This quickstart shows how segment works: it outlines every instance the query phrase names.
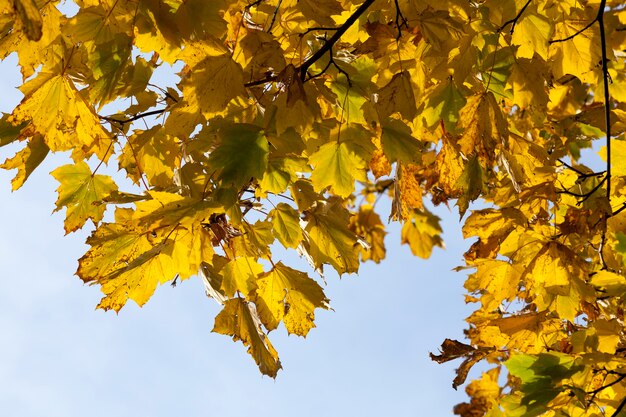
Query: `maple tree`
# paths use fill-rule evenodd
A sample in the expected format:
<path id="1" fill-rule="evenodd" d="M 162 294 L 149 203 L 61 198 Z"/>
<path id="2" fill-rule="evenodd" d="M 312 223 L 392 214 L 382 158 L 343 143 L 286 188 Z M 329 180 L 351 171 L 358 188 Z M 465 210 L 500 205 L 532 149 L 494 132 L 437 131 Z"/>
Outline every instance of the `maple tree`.
<path id="1" fill-rule="evenodd" d="M 476 241 L 465 254 L 467 301 L 477 308 L 468 318 L 467 341 L 445 340 L 434 361 L 462 359 L 452 386 L 464 384 L 470 368 L 482 361 L 489 369 L 465 387 L 471 401 L 454 407 L 460 416 L 626 416 L 626 341 L 623 306 L 626 299 L 626 6 L 613 0 L 362 0 L 76 0 L 77 12 L 69 17 L 55 0 L 0 0 L 0 60 L 16 52 L 23 80 L 21 104 L 0 119 L 0 146 L 20 141 L 24 146 L 1 167 L 17 170 L 12 189 L 19 189 L 50 152 L 70 152 L 72 162 L 50 173 L 59 183 L 56 210 L 65 209 L 65 232 L 71 233 L 91 222 L 95 227 L 76 273 L 84 282 L 99 285 L 104 295 L 98 308 L 119 311 L 130 299 L 143 306 L 160 284 L 200 276 L 208 295 L 223 305 L 212 329 L 243 343 L 263 374 L 275 377 L 282 364 L 267 335 L 282 322 L 289 333 L 304 336 L 314 327 L 314 310 L 330 306 L 316 275 L 327 265 L 340 274 L 357 272 L 361 262 L 385 259 L 385 225 L 376 202 L 385 197 L 391 199 L 390 219 L 402 222 L 401 239 L 417 257 L 428 258 L 435 246 L 443 246 L 439 220 L 424 203 L 455 205 L 464 222 L 463 235 Z M 300 253 L 312 266 L 309 272 L 295 269 L 273 255 L 279 246 Z M 178 84 L 158 85 L 152 74 L 158 67 L 180 64 Z M 605 170 L 593 170 L 582 155 L 599 150 Z M 119 169 L 133 185 L 122 184 L 107 173 Z M 115 214 L 111 221 L 103 221 L 106 209 Z"/>

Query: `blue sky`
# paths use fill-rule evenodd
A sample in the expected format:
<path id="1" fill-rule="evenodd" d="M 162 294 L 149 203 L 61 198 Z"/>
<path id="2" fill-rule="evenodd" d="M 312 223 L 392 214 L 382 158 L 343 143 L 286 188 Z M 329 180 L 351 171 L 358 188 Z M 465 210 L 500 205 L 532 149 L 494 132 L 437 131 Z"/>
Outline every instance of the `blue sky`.
<path id="1" fill-rule="evenodd" d="M 432 259 L 424 261 L 412 256 L 407 246 L 399 246 L 399 224 L 390 224 L 387 238 L 388 258 L 380 265 L 365 263 L 359 274 L 340 278 L 329 274 L 325 290 L 334 311 L 318 311 L 316 326 L 305 339 L 287 335 L 282 327 L 269 335 L 280 355 L 283 368 L 275 381 L 261 375 L 241 344 L 210 331 L 220 306 L 205 296 L 200 280 L 194 277 L 176 286 L 163 285 L 142 309 L 130 302 L 119 314 L 94 309 L 100 298 L 99 288 L 86 286 L 74 274 L 78 259 L 88 247 L 83 242 L 91 229 L 64 236 L 63 212 L 52 214 L 57 183 L 48 173 L 58 165 L 68 163 L 66 155 L 54 155 L 38 168 L 21 190 L 11 193 L 10 180 L 15 174 L 0 169 L 0 269 L 0 328 L 3 334 L 0 350 L 0 406 L 3 417 L 164 416 L 240 416 L 253 413 L 258 416 L 450 416 L 453 405 L 466 399 L 462 389 L 454 391 L 450 385 L 458 362 L 438 366 L 427 357 L 447 337 L 462 340 L 463 320 L 471 311 L 463 302 L 464 273 L 450 270 L 462 264 L 462 254 L 471 242 L 463 242 L 457 215 L 440 206 L 435 212 L 442 217 L 447 250 L 435 249 Z M 14 55 L 0 63 L 0 111 L 9 113 L 22 96 L 15 87 L 21 83 Z M 0 148 L 0 161 L 12 156 L 17 147 Z"/>

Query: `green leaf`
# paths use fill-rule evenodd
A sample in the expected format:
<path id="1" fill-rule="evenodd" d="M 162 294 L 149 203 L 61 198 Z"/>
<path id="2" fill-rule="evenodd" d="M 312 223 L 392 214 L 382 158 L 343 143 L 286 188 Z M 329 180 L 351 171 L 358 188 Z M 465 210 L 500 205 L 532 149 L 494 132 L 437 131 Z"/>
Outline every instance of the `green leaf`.
<path id="1" fill-rule="evenodd" d="M 316 191 L 322 191 L 329 187 L 334 194 L 343 197 L 349 196 L 355 190 L 355 181 L 366 181 L 365 171 L 367 164 L 357 153 L 351 146 L 350 142 L 330 142 L 321 146 L 318 151 L 311 155 L 309 159 L 314 168 L 313 172 L 311 176 L 311 180 Z"/>
<path id="2" fill-rule="evenodd" d="M 51 175 L 61 183 L 57 190 L 58 194 L 55 212 L 66 206 L 66 218 L 64 223 L 66 234 L 75 231 L 83 226 L 89 218 L 96 224 L 102 220 L 106 206 L 101 201 L 119 188 L 108 175 L 92 174 L 91 170 L 85 162 L 81 161 L 75 164 L 64 165 L 54 170 Z"/>
<path id="3" fill-rule="evenodd" d="M 303 234 L 299 221 L 298 212 L 286 203 L 280 203 L 267 215 L 271 220 L 274 234 L 281 243 L 281 244 L 287 248 L 296 248 L 302 240 Z"/>
<path id="4" fill-rule="evenodd" d="M 267 166 L 269 146 L 266 138 L 261 129 L 253 125 L 245 124 L 231 124 L 220 128 L 218 134 L 221 141 L 215 150 L 211 153 L 208 163 L 216 171 L 223 184 L 240 188 L 250 183 L 253 178 L 262 178 Z"/>
<path id="5" fill-rule="evenodd" d="M 390 162 L 414 163 L 419 161 L 421 157 L 422 143 L 412 135 L 412 131 L 406 124 L 399 120 L 395 119 L 387 119 L 382 125 L 382 131 L 381 142 L 386 156 Z"/>

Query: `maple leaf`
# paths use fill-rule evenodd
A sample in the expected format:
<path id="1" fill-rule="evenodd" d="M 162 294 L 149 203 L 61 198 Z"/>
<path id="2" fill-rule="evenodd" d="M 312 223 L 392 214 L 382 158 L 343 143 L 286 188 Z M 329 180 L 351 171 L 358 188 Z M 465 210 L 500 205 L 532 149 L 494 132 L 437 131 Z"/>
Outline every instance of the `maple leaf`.
<path id="1" fill-rule="evenodd" d="M 14 6 L 16 10 L 27 38 L 32 41 L 38 41 L 42 36 L 42 30 L 43 24 L 42 17 L 35 1 L 33 0 L 14 0 Z"/>
<path id="2" fill-rule="evenodd" d="M 50 173 L 61 184 L 57 190 L 58 195 L 56 212 L 66 206 L 65 230 L 66 234 L 75 231 L 83 226 L 89 218 L 97 225 L 103 218 L 106 205 L 102 204 L 104 199 L 119 189 L 110 176 L 94 174 L 86 163 L 82 161 L 76 164 L 61 166 Z"/>
<path id="3" fill-rule="evenodd" d="M 404 224 L 402 228 L 402 243 L 408 243 L 413 254 L 424 259 L 429 258 L 432 252 L 434 246 L 444 247 L 443 241 L 440 236 L 442 230 L 439 224 L 439 218 L 428 211 L 421 211 L 415 210 L 412 214 L 411 219 Z"/>
<path id="4" fill-rule="evenodd" d="M 241 298 L 236 298 L 225 301 L 224 309 L 216 316 L 213 332 L 231 336 L 236 341 L 242 341 L 243 345 L 248 346 L 248 352 L 254 359 L 262 373 L 271 377 L 275 378 L 278 371 L 282 367 L 276 351 L 271 344 L 266 335 L 261 332 L 259 320 L 256 313 L 250 303 Z"/>
<path id="5" fill-rule="evenodd" d="M 268 142 L 260 129 L 251 125 L 238 124 L 223 127 L 219 131 L 220 143 L 210 156 L 208 162 L 218 173 L 219 178 L 226 184 L 239 188 L 248 183 L 253 178 L 261 178 L 267 166 Z"/>
<path id="6" fill-rule="evenodd" d="M 390 162 L 397 162 L 411 163 L 418 162 L 421 158 L 421 152 L 423 148 L 423 144 L 411 135 L 411 130 L 407 125 L 396 119 L 388 119 L 382 126 L 381 143 L 385 154 Z"/>
<path id="7" fill-rule="evenodd" d="M 321 146 L 318 151 L 311 155 L 309 158 L 314 167 L 311 180 L 316 190 L 320 191 L 328 187 L 336 194 L 342 197 L 346 197 L 354 191 L 355 185 L 355 180 L 360 181 L 366 181 L 365 173 L 366 163 L 355 151 L 350 142 L 330 142 Z"/>
<path id="8" fill-rule="evenodd" d="M 78 161 L 94 153 L 103 160 L 108 158 L 108 151 L 112 139 L 110 134 L 100 125 L 98 117 L 94 111 L 82 97 L 72 82 L 61 75 L 51 73 L 41 72 L 34 78 L 22 86 L 21 90 L 25 96 L 21 103 L 16 107 L 8 121 L 14 124 L 28 122 L 27 131 L 29 135 L 39 134 L 43 137 L 46 144 L 52 151 L 60 151 L 73 150 L 73 158 Z"/>
<path id="9" fill-rule="evenodd" d="M 12 188 L 14 191 L 20 188 L 36 168 L 41 164 L 48 154 L 50 150 L 43 140 L 42 136 L 38 135 L 30 139 L 26 147 L 20 151 L 16 153 L 14 157 L 5 161 L 0 167 L 7 169 L 18 169 L 18 172 L 12 181 Z"/>
<path id="10" fill-rule="evenodd" d="M 229 54 L 203 57 L 211 51 L 200 44 L 192 53 L 199 57 L 199 62 L 195 63 L 190 76 L 184 81 L 183 90 L 187 95 L 190 106 L 197 107 L 204 116 L 208 118 L 223 110 L 230 101 L 237 97 L 245 94 L 242 69 L 232 58 Z"/>
<path id="11" fill-rule="evenodd" d="M 305 229 L 306 233 L 305 237 L 309 246 L 309 251 L 317 269 L 324 264 L 331 264 L 339 274 L 356 272 L 359 266 L 357 245 L 359 239 L 348 227 L 349 214 L 336 202 L 317 206 L 314 210 L 307 211 L 305 219 L 306 224 Z"/>
<path id="12" fill-rule="evenodd" d="M 287 248 L 294 248 L 299 245 L 303 238 L 303 232 L 299 222 L 298 212 L 286 203 L 279 203 L 268 215 L 272 222 L 273 227 L 273 231 L 279 241 Z"/>
<path id="13" fill-rule="evenodd" d="M 272 270 L 260 276 L 257 281 L 257 285 L 255 301 L 260 319 L 266 328 L 270 331 L 277 328 L 279 322 L 283 321 L 289 334 L 296 334 L 300 336 L 306 336 L 311 328 L 315 327 L 314 322 L 314 308 L 327 308 L 328 301 L 321 287 L 305 273 L 286 266 L 280 262 L 274 266 Z"/>

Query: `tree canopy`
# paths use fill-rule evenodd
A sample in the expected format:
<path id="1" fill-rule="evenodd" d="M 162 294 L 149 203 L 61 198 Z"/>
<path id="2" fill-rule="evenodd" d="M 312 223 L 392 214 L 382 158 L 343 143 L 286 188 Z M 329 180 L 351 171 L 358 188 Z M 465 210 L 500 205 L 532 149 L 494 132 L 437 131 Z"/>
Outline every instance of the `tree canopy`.
<path id="1" fill-rule="evenodd" d="M 341 274 L 357 273 L 361 262 L 385 260 L 386 219 L 402 222 L 401 239 L 417 257 L 428 258 L 434 247 L 443 245 L 438 217 L 429 210 L 430 204 L 455 206 L 463 222 L 463 236 L 474 240 L 458 273 L 467 273 L 466 300 L 477 308 L 467 319 L 466 341 L 445 339 L 434 361 L 461 360 L 453 386 L 462 386 L 475 363 L 486 363 L 488 370 L 465 386 L 471 400 L 454 408 L 460 416 L 626 416 L 626 336 L 624 332 L 624 303 L 626 299 L 626 6 L 613 0 L 128 0 L 75 0 L 73 4 L 41 0 L 0 0 L 0 60 L 16 52 L 23 80 L 21 104 L 0 118 L 0 146 L 20 141 L 22 148 L 1 167 L 17 170 L 12 189 L 19 189 L 50 152 L 68 152 L 72 161 L 50 173 L 59 183 L 56 210 L 65 210 L 65 233 L 94 224 L 87 253 L 79 260 L 77 275 L 86 283 L 99 285 L 104 296 L 97 307 L 118 312 L 130 300 L 143 306 L 160 284 L 200 276 L 208 295 L 223 305 L 212 330 L 242 342 L 263 374 L 275 377 L 282 364 L 267 335 L 282 323 L 290 334 L 305 336 L 314 326 L 315 310 L 330 308 L 319 278 L 325 266 Z M 312 267 L 299 271 L 274 254 L 282 248 L 297 251 Z M 178 82 L 160 86 L 152 73 L 168 65 L 177 73 Z M 132 185 L 117 183 L 110 174 L 119 169 Z M 597 150 L 603 161 L 601 170 L 587 160 Z M 380 198 L 391 200 L 391 212 L 380 213 Z"/>

